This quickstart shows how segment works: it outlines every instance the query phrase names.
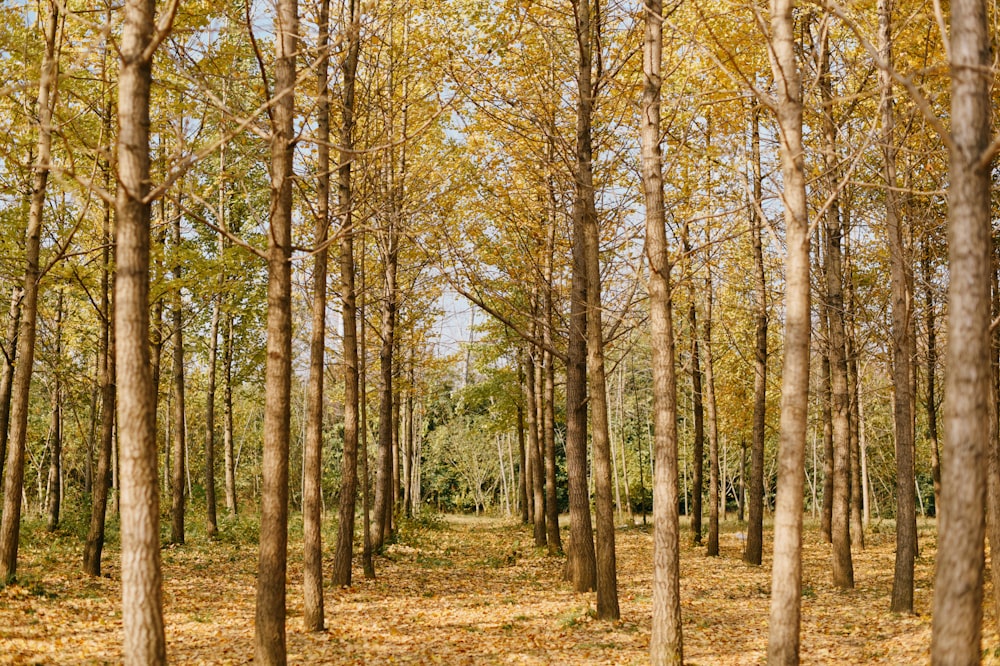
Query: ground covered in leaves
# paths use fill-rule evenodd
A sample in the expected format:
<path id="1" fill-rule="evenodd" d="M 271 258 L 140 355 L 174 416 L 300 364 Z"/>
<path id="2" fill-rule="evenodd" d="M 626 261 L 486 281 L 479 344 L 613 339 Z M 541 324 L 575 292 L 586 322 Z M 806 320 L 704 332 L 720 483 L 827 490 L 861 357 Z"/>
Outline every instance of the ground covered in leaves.
<path id="1" fill-rule="evenodd" d="M 561 579 L 562 561 L 532 547 L 531 531 L 504 520 L 468 517 L 446 517 L 403 523 L 399 538 L 376 563 L 379 578 L 365 581 L 358 567 L 353 588 L 328 590 L 326 597 L 327 632 L 312 635 L 301 630 L 301 530 L 293 525 L 290 544 L 288 642 L 289 663 L 596 664 L 646 663 L 651 613 L 651 533 L 641 527 L 622 529 L 617 534 L 621 623 L 595 621 L 593 594 L 576 594 Z M 80 540 L 68 532 L 49 534 L 28 524 L 24 531 L 18 582 L 0 590 L 0 663 L 35 664 L 111 663 L 121 661 L 120 569 L 116 541 L 109 545 L 103 579 L 80 575 Z M 830 585 L 829 550 L 813 525 L 807 529 L 804 560 L 802 659 L 806 663 L 921 663 L 929 660 L 934 541 L 933 523 L 920 525 L 921 557 L 917 560 L 916 616 L 889 614 L 894 538 L 891 522 L 871 526 L 865 551 L 855 551 L 856 590 L 839 592 Z M 243 519 L 223 526 L 222 538 L 212 543 L 193 533 L 187 545 L 163 549 L 164 597 L 169 659 L 175 663 L 246 663 L 251 660 L 257 551 L 255 526 Z M 768 551 L 762 568 L 742 563 L 742 525 L 724 522 L 720 558 L 709 558 L 683 534 L 682 595 L 686 662 L 693 664 L 763 664 L 766 649 L 770 563 Z M 1000 640 L 988 607 L 984 629 L 984 660 L 1000 662 Z M 329 553 L 334 533 L 331 525 L 325 536 Z"/>

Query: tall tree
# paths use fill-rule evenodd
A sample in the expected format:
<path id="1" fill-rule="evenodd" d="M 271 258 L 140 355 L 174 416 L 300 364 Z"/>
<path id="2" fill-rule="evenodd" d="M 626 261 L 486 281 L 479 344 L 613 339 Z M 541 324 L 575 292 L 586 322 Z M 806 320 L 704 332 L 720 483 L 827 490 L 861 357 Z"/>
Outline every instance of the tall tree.
<path id="1" fill-rule="evenodd" d="M 796 0 L 771 0 L 769 52 L 777 95 L 776 112 L 778 124 L 786 241 L 785 274 L 785 328 L 779 440 L 778 479 L 774 521 L 774 551 L 768 649 L 768 662 L 772 664 L 797 664 L 799 660 L 803 487 L 805 482 L 804 447 L 806 436 L 809 385 L 810 309 L 810 249 L 802 138 L 802 99 L 801 80 L 797 62 L 793 13 Z"/>
<path id="2" fill-rule="evenodd" d="M 641 163 L 645 210 L 645 250 L 649 264 L 650 329 L 653 373 L 653 404 L 655 463 L 654 468 L 654 491 L 653 618 L 650 645 L 651 662 L 657 666 L 683 663 L 680 593 L 676 387 L 670 277 L 671 264 L 667 247 L 663 193 L 661 139 L 662 38 L 663 8 L 661 0 L 644 0 L 643 89 L 641 108 Z"/>
<path id="3" fill-rule="evenodd" d="M 270 229 L 267 254 L 268 272 L 267 356 L 265 374 L 265 396 L 259 564 L 258 569 L 255 632 L 255 661 L 264 664 L 286 664 L 285 638 L 288 494 L 291 378 L 291 254 L 292 197 L 296 66 L 296 54 L 298 47 L 298 0 L 278 0 L 275 23 L 274 101 L 271 114 L 270 143 Z"/>
<path id="4" fill-rule="evenodd" d="M 688 291 L 689 301 L 687 317 L 691 344 L 689 369 L 691 378 L 693 423 L 694 427 L 692 451 L 692 480 L 690 514 L 693 544 L 702 545 L 702 503 L 704 484 L 704 413 L 699 333 L 698 328 L 693 254 L 689 234 L 689 221 L 685 219 L 682 226 L 682 245 L 688 268 Z"/>
<path id="5" fill-rule="evenodd" d="M 328 263 L 327 239 L 329 226 L 330 152 L 329 50 L 329 0 L 320 0 L 317 47 L 321 56 L 317 68 L 317 160 L 316 167 L 317 177 L 316 210 L 314 222 L 314 242 L 317 249 L 314 257 L 312 313 L 307 398 L 306 433 L 303 468 L 303 540 L 304 610 L 303 623 L 307 631 L 324 631 L 324 612 L 322 566 L 322 495 L 323 393 L 326 338 L 326 298 Z"/>
<path id="6" fill-rule="evenodd" d="M 990 135 L 992 74 L 986 2 L 979 0 L 955 0 L 951 5 L 950 56 L 951 86 L 951 134 L 949 144 L 948 238 L 950 277 L 948 303 L 949 319 L 946 354 L 950 370 L 945 375 L 944 450 L 940 503 L 938 552 L 934 588 L 931 658 L 934 664 L 978 663 L 981 656 L 982 587 L 984 570 L 984 511 L 987 459 L 986 443 L 990 434 L 988 400 L 992 370 L 989 358 L 991 239 Z"/>
<path id="7" fill-rule="evenodd" d="M 62 356 L 62 345 L 64 298 L 64 289 L 59 287 L 57 295 L 57 306 L 55 322 L 55 341 L 51 397 L 50 446 L 50 463 L 47 484 L 47 531 L 56 531 L 59 524 L 61 503 L 63 442 L 62 415 L 63 388 L 59 361 Z"/>
<path id="8" fill-rule="evenodd" d="M 150 179 L 149 114 L 152 60 L 157 44 L 166 37 L 173 19 L 172 10 L 163 16 L 158 26 L 154 23 L 155 0 L 126 0 L 123 35 L 119 46 L 118 107 L 119 130 L 117 149 L 119 170 L 116 203 L 117 244 L 114 307 L 115 348 L 118 384 L 118 418 L 120 443 L 121 493 L 120 504 L 124 655 L 126 664 L 165 664 L 166 656 L 163 622 L 160 560 L 155 391 L 150 360 L 149 325 L 150 205 L 147 199 Z"/>
<path id="9" fill-rule="evenodd" d="M 185 540 L 185 480 L 187 444 L 186 439 L 185 384 L 184 363 L 182 281 L 181 219 L 182 215 L 179 203 L 173 222 L 172 250 L 174 254 L 173 277 L 175 283 L 173 290 L 171 308 L 173 332 L 172 369 L 172 389 L 173 393 L 172 408 L 173 424 L 171 486 L 171 543 L 183 544 Z"/>
<path id="10" fill-rule="evenodd" d="M 910 334 L 911 296 L 906 289 L 909 281 L 904 235 L 897 205 L 896 182 L 896 150 L 894 146 L 894 116 L 891 71 L 884 70 L 879 74 L 882 91 L 881 118 L 882 129 L 883 171 L 886 182 L 885 210 L 890 262 L 890 276 L 892 299 L 892 369 L 894 388 L 894 415 L 896 466 L 896 551 L 891 608 L 894 612 L 913 613 L 914 563 L 916 548 L 916 518 L 913 451 L 914 441 L 910 386 L 912 348 Z M 890 68 L 892 63 L 891 22 L 892 6 L 890 0 L 878 0 L 879 23 L 878 28 L 880 58 Z"/>
<path id="11" fill-rule="evenodd" d="M 51 165 L 52 117 L 58 82 L 58 54 L 56 43 L 59 20 L 59 2 L 50 0 L 44 29 L 45 47 L 41 68 L 37 101 L 38 123 L 37 158 L 34 167 L 29 214 L 26 227 L 23 271 L 23 300 L 12 387 L 8 460 L 5 467 L 3 510 L 0 526 L 0 582 L 14 580 L 16 573 L 21 516 L 24 467 L 27 437 L 31 378 L 34 364 L 40 271 L 40 245 L 48 179 Z"/>
<path id="12" fill-rule="evenodd" d="M 358 0 L 348 0 L 347 56 L 341 64 L 342 74 L 341 141 L 342 147 L 338 169 L 338 189 L 341 223 L 340 254 L 339 258 L 343 328 L 344 400 L 344 421 L 342 481 L 338 519 L 338 534 L 332 579 L 334 585 L 347 586 L 351 584 L 351 572 L 358 477 L 359 397 L 359 375 L 356 292 L 355 283 L 353 203 L 352 175 L 356 76 L 360 51 L 360 10 Z"/>
<path id="13" fill-rule="evenodd" d="M 763 541 L 763 488 L 768 347 L 767 342 L 768 320 L 767 287 L 762 244 L 762 178 L 759 129 L 760 105 L 755 104 L 751 114 L 752 124 L 751 136 L 753 184 L 753 198 L 750 217 L 754 261 L 755 311 L 755 347 L 753 419 L 749 484 L 745 492 L 748 498 L 748 513 L 747 537 L 743 560 L 750 564 L 760 565 L 762 561 Z"/>

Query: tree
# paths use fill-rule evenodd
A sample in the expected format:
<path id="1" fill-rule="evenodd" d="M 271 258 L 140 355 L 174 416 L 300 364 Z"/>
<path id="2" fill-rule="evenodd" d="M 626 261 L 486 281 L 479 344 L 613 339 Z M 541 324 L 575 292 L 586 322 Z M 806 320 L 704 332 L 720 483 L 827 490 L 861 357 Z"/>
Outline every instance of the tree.
<path id="1" fill-rule="evenodd" d="M 296 0 L 279 0 L 275 17 L 274 103 L 271 114 L 270 150 L 271 161 L 270 224 L 267 253 L 268 275 L 267 355 L 266 367 L 260 539 L 255 627 L 255 661 L 264 664 L 286 664 L 285 633 L 285 605 L 287 556 L 288 481 L 291 381 L 291 263 L 292 192 L 296 66 L 296 53 L 298 49 L 298 9 Z"/>
<path id="2" fill-rule="evenodd" d="M 20 331 L 17 341 L 16 364 L 12 381 L 12 401 L 10 417 L 9 458 L 6 462 L 2 521 L 0 525 L 0 581 L 10 581 L 15 579 L 18 553 L 25 454 L 27 435 L 30 389 L 35 353 L 39 284 L 41 277 L 40 262 L 40 246 L 47 185 L 51 162 L 52 116 L 58 82 L 58 53 L 56 45 L 59 5 L 53 0 L 49 3 L 45 29 L 45 50 L 42 64 L 37 102 L 39 113 L 37 151 L 25 238 L 25 253 Z"/>
<path id="3" fill-rule="evenodd" d="M 174 253 L 173 279 L 175 283 L 173 289 L 171 308 L 172 313 L 173 341 L 172 361 L 173 423 L 171 486 L 171 543 L 183 544 L 185 540 L 185 480 L 187 445 L 186 438 L 185 389 L 182 299 L 181 290 L 182 271 L 181 262 L 181 211 L 179 205 L 173 220 L 172 249 Z"/>
<path id="4" fill-rule="evenodd" d="M 990 40 L 986 4 L 978 0 L 958 0 L 951 5 L 950 55 L 951 87 L 951 134 L 946 139 L 949 149 L 948 234 L 950 276 L 947 355 L 949 370 L 945 377 L 944 450 L 940 500 L 938 553 L 935 577 L 931 655 L 933 664 L 977 663 L 981 657 L 982 586 L 984 571 L 984 511 L 987 459 L 986 443 L 990 434 L 988 400 L 993 365 L 989 361 L 991 234 L 990 165 L 993 157 L 990 142 L 991 100 Z"/>
<path id="5" fill-rule="evenodd" d="M 777 496 L 775 504 L 774 553 L 768 649 L 768 662 L 774 664 L 796 664 L 799 660 L 799 636 L 801 589 L 801 548 L 804 471 L 804 446 L 806 437 L 809 384 L 810 307 L 809 240 L 802 140 L 802 99 L 801 80 L 796 60 L 793 18 L 794 0 L 772 0 L 769 42 L 769 53 L 777 95 L 775 109 L 778 121 L 784 216 L 786 229 L 784 366 L 782 380 Z"/>
<path id="6" fill-rule="evenodd" d="M 646 253 L 649 262 L 650 330 L 654 376 L 653 409 L 656 465 L 654 469 L 654 542 L 653 620 L 650 648 L 651 662 L 656 665 L 683 663 L 683 656 L 680 596 L 676 388 L 670 276 L 671 265 L 666 240 L 660 139 L 662 68 L 662 38 L 663 8 L 660 0 L 644 0 L 643 89 L 641 108 L 641 164 L 645 205 Z"/>

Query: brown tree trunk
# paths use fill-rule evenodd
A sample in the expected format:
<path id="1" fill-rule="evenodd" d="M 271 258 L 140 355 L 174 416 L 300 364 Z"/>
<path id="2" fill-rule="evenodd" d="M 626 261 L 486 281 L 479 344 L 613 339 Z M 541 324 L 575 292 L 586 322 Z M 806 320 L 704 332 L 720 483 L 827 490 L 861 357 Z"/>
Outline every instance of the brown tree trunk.
<path id="1" fill-rule="evenodd" d="M 235 516 L 238 510 L 236 482 L 233 417 L 232 374 L 233 352 L 235 335 L 233 317 L 231 313 L 226 313 L 225 339 L 223 346 L 223 390 L 224 414 L 223 435 L 225 474 L 226 504 L 230 516 Z"/>
<path id="2" fill-rule="evenodd" d="M 913 613 L 914 563 L 916 548 L 915 485 L 913 451 L 914 441 L 910 386 L 912 348 L 910 334 L 910 296 L 907 289 L 908 280 L 903 231 L 896 204 L 896 172 L 893 130 L 893 106 L 891 74 L 883 70 L 880 76 L 883 93 L 881 112 L 884 173 L 886 180 L 886 223 L 890 256 L 890 277 L 892 296 L 892 331 L 893 353 L 892 369 L 894 388 L 894 422 L 895 430 L 897 518 L 896 523 L 896 552 L 891 609 L 895 612 Z M 889 0 L 881 0 L 878 4 L 880 57 L 888 64 L 891 60 L 891 6 Z"/>
<path id="3" fill-rule="evenodd" d="M 704 326 L 704 339 L 703 343 L 705 379 L 705 403 L 707 414 L 709 449 L 709 518 L 707 552 L 708 556 L 719 556 L 720 477 L 718 433 L 718 418 L 715 392 L 714 369 L 714 360 L 712 344 L 713 293 L 714 289 L 711 266 L 709 266 L 705 284 L 706 288 L 706 308 Z"/>
<path id="4" fill-rule="evenodd" d="M 262 664 L 284 664 L 286 660 L 285 637 L 285 612 L 287 553 L 288 484 L 291 380 L 291 247 L 295 64 L 298 45 L 298 10 L 296 0 L 278 0 L 275 19 L 276 37 L 276 58 L 274 66 L 274 95 L 278 98 L 273 107 L 271 127 L 271 156 L 270 231 L 267 255 L 268 267 L 267 361 L 265 371 L 265 405 L 262 474 L 261 519 L 255 626 L 255 661 Z"/>
<path id="5" fill-rule="evenodd" d="M 386 540 L 391 536 L 393 481 L 393 404 L 394 400 L 393 381 L 393 360 L 397 290 L 396 277 L 398 246 L 396 211 L 392 210 L 384 236 L 383 258 L 384 262 L 382 315 L 381 331 L 379 405 L 378 446 L 378 463 L 376 475 L 375 508 L 375 527 L 373 535 L 373 547 L 376 552 L 380 552 Z"/>
<path id="6" fill-rule="evenodd" d="M 692 392 L 692 411 L 694 427 L 692 453 L 692 481 L 690 513 L 690 521 L 692 533 L 692 540 L 695 545 L 702 545 L 702 502 L 704 486 L 703 462 L 704 458 L 704 414 L 702 384 L 702 376 L 700 364 L 700 342 L 698 337 L 697 312 L 695 300 L 693 256 L 689 235 L 689 225 L 686 219 L 682 227 L 682 245 L 684 254 L 687 259 L 689 287 L 688 325 L 691 338 L 690 369 Z"/>
<path id="7" fill-rule="evenodd" d="M 860 441 L 860 420 L 858 379 L 857 340 L 855 324 L 855 296 L 854 279 L 850 237 L 851 231 L 850 198 L 846 196 L 843 208 L 844 244 L 845 341 L 848 375 L 848 392 L 851 458 L 851 491 L 850 508 L 851 512 L 850 529 L 853 544 L 862 550 L 866 547 L 864 530 L 867 526 L 864 510 L 867 506 L 865 473 Z"/>
<path id="8" fill-rule="evenodd" d="M 330 152 L 330 109 L 328 85 L 329 58 L 323 55 L 317 67 L 317 178 L 316 211 L 314 223 L 314 242 L 317 249 L 314 259 L 312 314 L 305 442 L 303 469 L 303 624 L 306 631 L 319 632 L 325 629 L 322 564 L 322 470 L 324 375 L 326 332 L 326 298 L 328 263 L 327 241 L 329 224 Z M 322 0 L 319 5 L 318 36 L 317 49 L 322 54 L 326 54 L 329 40 L 329 0 Z"/>
<path id="9" fill-rule="evenodd" d="M 524 358 L 524 392 L 526 405 L 525 412 L 527 419 L 527 444 L 530 455 L 530 470 L 532 475 L 533 527 L 534 542 L 536 547 L 547 546 L 546 523 L 546 515 L 543 492 L 542 464 L 538 434 L 535 376 L 535 364 L 531 352 L 526 350 Z"/>
<path id="10" fill-rule="evenodd" d="M 755 269 L 755 355 L 753 420 L 749 483 L 745 489 L 747 508 L 747 539 L 743 558 L 745 562 L 758 566 L 762 563 L 763 540 L 763 489 L 768 350 L 767 343 L 768 322 L 767 285 L 763 260 L 761 207 L 762 203 L 762 173 L 761 169 L 759 124 L 760 106 L 755 104 L 752 114 L 752 159 L 754 200 L 751 211 L 751 232 Z"/>
<path id="11" fill-rule="evenodd" d="M 375 579 L 375 574 L 373 559 L 373 541 L 371 527 L 371 502 L 368 445 L 367 390 L 367 359 L 365 305 L 366 301 L 365 238 L 363 228 L 360 235 L 361 243 L 360 271 L 358 295 L 359 299 L 358 312 L 359 338 L 359 412 L 361 472 L 362 478 L 363 548 L 362 556 L 364 576 L 367 579 Z"/>
<path id="12" fill-rule="evenodd" d="M 937 562 L 934 591 L 931 657 L 934 664 L 968 664 L 980 661 L 985 504 L 990 381 L 991 369 L 989 364 L 991 215 L 990 158 L 985 152 L 990 141 L 992 75 L 986 4 L 980 0 L 956 0 L 951 3 L 951 132 L 948 213 L 948 240 L 950 271 L 947 348 L 949 370 L 945 378 L 944 442 L 947 465 L 943 467 Z"/>
<path id="13" fill-rule="evenodd" d="M 937 416 L 936 376 L 937 362 L 936 305 L 935 303 L 930 243 L 925 240 L 921 261 L 923 282 L 925 286 L 925 301 L 927 344 L 926 370 L 927 374 L 926 399 L 927 423 L 928 438 L 930 442 L 931 468 L 934 491 L 934 505 L 936 514 L 941 491 L 941 473 Z"/>
<path id="14" fill-rule="evenodd" d="M 832 519 L 834 500 L 834 447 L 832 401 L 832 383 L 830 357 L 828 352 L 829 340 L 829 313 L 824 297 L 824 303 L 820 304 L 820 327 L 825 340 L 822 344 L 822 352 L 820 376 L 821 385 L 820 390 L 821 414 L 823 429 L 824 458 L 823 463 L 823 482 L 821 516 L 821 533 L 827 543 L 832 543 Z M 823 276 L 826 271 L 817 265 L 817 270 Z M 817 232 L 817 245 L 822 245 Z"/>
<path id="15" fill-rule="evenodd" d="M 181 211 L 179 206 L 173 221 L 173 229 L 172 248 L 175 255 L 175 263 L 173 268 L 174 290 L 172 298 L 173 349 L 172 353 L 173 427 L 171 485 L 171 543 L 183 544 L 185 540 L 185 489 L 184 485 L 186 464 L 186 431 L 183 323 L 181 287 L 182 272 L 180 255 L 181 251 Z"/>
<path id="16" fill-rule="evenodd" d="M 649 264 L 650 330 L 652 352 L 654 443 L 656 462 L 654 469 L 653 617 L 650 644 L 651 663 L 657 666 L 683 663 L 682 631 L 680 595 L 676 386 L 670 276 L 671 265 L 667 248 L 663 194 L 660 122 L 663 6 L 660 0 L 645 0 L 643 59 L 644 80 L 641 107 L 641 163 L 645 210 L 645 250 Z"/>
<path id="17" fill-rule="evenodd" d="M 15 285 L 12 289 L 11 302 L 7 320 L 3 364 L 0 374 L 0 477 L 2 479 L 6 463 L 12 388 L 21 317 L 21 305 L 23 294 L 23 286 Z"/>
<path id="18" fill-rule="evenodd" d="M 45 28 L 45 53 L 42 60 L 38 97 L 38 157 L 33 169 L 33 179 L 29 215 L 26 227 L 22 311 L 15 367 L 13 376 L 8 459 L 6 463 L 2 519 L 0 523 L 0 583 L 15 579 L 18 553 L 24 467 L 29 409 L 29 394 L 34 361 L 40 273 L 39 259 L 41 235 L 47 183 L 51 161 L 52 113 L 56 94 L 58 59 L 56 45 L 58 18 L 58 3 L 53 0 L 49 4 L 49 13 Z"/>
<path id="19" fill-rule="evenodd" d="M 774 521 L 774 552 L 768 650 L 768 663 L 773 664 L 797 664 L 799 660 L 799 636 L 801 589 L 801 552 L 804 473 L 804 444 L 806 439 L 809 381 L 810 321 L 809 239 L 802 139 L 802 104 L 800 76 L 796 60 L 793 16 L 794 0 L 772 0 L 770 35 L 771 62 L 776 89 L 785 218 L 787 252 L 785 260 L 786 278 L 784 356 L 779 434 L 778 479 Z"/>
<path id="20" fill-rule="evenodd" d="M 149 189 L 150 171 L 149 146 L 149 111 L 155 0 L 128 0 L 125 5 L 124 30 L 119 48 L 121 57 L 118 79 L 118 184 L 116 202 L 116 224 L 117 230 L 114 323 L 118 394 L 121 482 L 120 490 L 122 609 L 125 664 L 166 664 L 161 585 L 155 391 L 150 360 L 149 324 L 150 205 L 144 199 Z"/>
<path id="21" fill-rule="evenodd" d="M 215 480 L 215 409 L 218 336 L 221 313 L 220 308 L 220 302 L 221 294 L 216 294 L 213 299 L 212 312 L 209 334 L 209 347 L 207 375 L 205 426 L 205 456 L 204 465 L 206 504 L 206 536 L 210 539 L 216 538 L 218 531 Z"/>
<path id="22" fill-rule="evenodd" d="M 529 457 L 526 452 L 525 409 L 519 402 L 516 409 L 519 471 L 517 493 L 521 524 L 528 524 L 532 517 L 529 509 L 528 494 L 529 483 L 528 472 Z M 519 373 L 523 375 L 523 371 L 519 367 Z"/>
<path id="23" fill-rule="evenodd" d="M 61 503 L 62 457 L 62 384 L 60 374 L 60 369 L 55 367 L 51 397 L 51 414 L 50 463 L 47 484 L 47 531 L 51 532 L 56 530 L 59 524 Z M 55 325 L 55 357 L 57 361 L 62 358 L 62 330 L 64 295 L 61 287 L 58 291 Z"/>
<path id="24" fill-rule="evenodd" d="M 836 128 L 833 116 L 834 104 L 832 88 L 828 31 L 824 24 L 820 29 L 822 33 L 818 54 L 819 86 L 824 110 L 822 123 L 824 164 L 826 185 L 830 197 L 824 218 L 826 247 L 825 256 L 826 308 L 829 330 L 827 350 L 830 362 L 832 428 L 833 432 L 834 456 L 833 508 L 831 516 L 832 564 L 833 583 L 836 587 L 854 588 L 854 579 L 850 529 L 851 457 L 849 410 L 849 399 L 844 312 L 842 256 L 841 248 L 842 226 L 839 201 L 837 167 Z"/>
<path id="25" fill-rule="evenodd" d="M 102 234 L 102 256 L 100 305 L 99 375 L 98 381 L 101 401 L 100 430 L 95 477 L 92 486 L 90 523 L 84 553 L 84 572 L 92 576 L 100 576 L 102 554 L 105 538 L 105 524 L 108 494 L 111 478 L 111 457 L 114 431 L 115 397 L 114 330 L 112 324 L 115 314 L 110 296 L 113 289 L 111 269 L 113 234 L 111 230 L 111 206 L 105 203 Z M 105 187 L 110 186 L 110 169 L 105 165 Z M 105 120 L 110 126 L 110 115 Z M 110 103 L 107 110 L 110 114 Z"/>
<path id="26" fill-rule="evenodd" d="M 592 34 L 590 0 L 573 0 L 578 61 L 577 74 L 577 118 L 576 133 L 575 194 L 572 213 L 572 264 L 570 320 L 566 377 L 567 423 L 566 450 L 570 513 L 570 544 L 567 554 L 567 578 L 578 592 L 593 590 L 596 585 L 596 567 L 587 476 L 588 469 L 587 440 L 587 274 L 585 240 L 588 206 L 593 197 L 591 129 L 592 115 Z"/>
<path id="27" fill-rule="evenodd" d="M 541 456 L 544 460 L 546 527 L 549 556 L 558 556 L 563 550 L 559 525 L 559 514 L 557 495 L 555 447 L 555 358 L 552 351 L 554 343 L 554 263 L 555 239 L 559 212 L 552 169 L 556 159 L 554 140 L 550 136 L 547 144 L 548 152 L 549 176 L 547 180 L 549 199 L 548 211 L 549 223 L 546 236 L 543 275 L 542 365 L 543 389 L 541 433 L 539 444 L 542 449 Z"/>

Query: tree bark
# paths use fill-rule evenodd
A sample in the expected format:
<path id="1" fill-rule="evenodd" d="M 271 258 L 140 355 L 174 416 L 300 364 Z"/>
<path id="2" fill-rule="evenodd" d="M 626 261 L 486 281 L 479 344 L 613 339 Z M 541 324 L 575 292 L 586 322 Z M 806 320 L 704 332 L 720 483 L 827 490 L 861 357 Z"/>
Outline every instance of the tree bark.
<path id="1" fill-rule="evenodd" d="M 524 357 L 524 393 L 526 405 L 525 409 L 527 434 L 527 444 L 530 455 L 530 468 L 532 476 L 533 524 L 534 543 L 536 547 L 542 547 L 547 545 L 546 525 L 546 515 L 543 492 L 542 466 L 538 433 L 535 378 L 535 364 L 530 351 L 526 351 Z"/>
<path id="2" fill-rule="evenodd" d="M 317 68 L 317 178 L 316 211 L 314 222 L 314 243 L 318 250 L 314 257 L 312 313 L 305 444 L 303 470 L 303 623 L 306 631 L 319 632 L 325 629 L 322 564 L 322 470 L 324 375 L 325 365 L 328 252 L 326 248 L 329 225 L 330 157 L 329 153 L 330 125 L 330 109 L 328 83 L 329 0 L 322 0 L 319 5 L 318 37 L 317 48 L 321 55 Z"/>
<path id="3" fill-rule="evenodd" d="M 121 59 L 118 80 L 118 184 L 116 202 L 117 233 L 114 322 L 118 394 L 118 419 L 120 440 L 122 607 L 125 664 L 166 664 L 166 654 L 162 612 L 155 395 L 150 358 L 149 325 L 150 205 L 144 200 L 149 190 L 150 170 L 149 145 L 149 111 L 155 0 L 127 0 L 120 51 Z"/>
<path id="4" fill-rule="evenodd" d="M 179 206 L 173 221 L 172 247 L 175 257 L 173 272 L 174 288 L 172 298 L 173 349 L 172 353 L 173 427 L 171 486 L 171 543 L 183 544 L 185 540 L 185 512 L 186 508 L 184 478 L 187 461 L 184 364 L 182 301 L 181 290 L 182 271 L 181 264 L 181 211 Z"/>
<path id="5" fill-rule="evenodd" d="M 802 113 L 801 80 L 796 60 L 793 15 L 795 0 L 772 0 L 769 51 L 777 95 L 777 112 L 787 247 L 785 262 L 786 275 L 784 357 L 779 434 L 778 479 L 774 523 L 774 552 L 768 650 L 768 664 L 797 664 L 799 660 L 799 640 L 801 585 L 801 554 L 804 471 L 804 444 L 806 439 L 809 381 L 810 322 L 809 238 L 802 138 Z"/>
<path id="6" fill-rule="evenodd" d="M 47 494 L 48 500 L 47 531 L 51 532 L 56 530 L 59 524 L 61 503 L 62 457 L 62 383 L 60 375 L 60 370 L 57 366 L 54 370 L 53 384 L 51 396 L 51 414 L 50 463 L 47 484 Z M 55 323 L 55 358 L 58 362 L 62 357 L 62 332 L 64 297 L 63 290 L 59 288 L 57 298 L 57 307 Z"/>
<path id="7" fill-rule="evenodd" d="M 945 378 L 944 440 L 946 465 L 943 469 L 933 616 L 931 656 L 933 664 L 977 664 L 981 656 L 982 587 L 984 562 L 984 504 L 985 498 L 991 369 L 989 360 L 991 216 L 990 160 L 985 152 L 990 141 L 991 93 L 990 47 L 986 6 L 982 0 L 957 0 L 951 3 L 951 133 L 948 214 L 948 239 L 950 270 L 947 348 L 949 370 Z"/>
<path id="8" fill-rule="evenodd" d="M 396 276 L 398 253 L 398 237 L 396 213 L 393 209 L 383 238 L 384 246 L 383 298 L 382 309 L 380 364 L 378 446 L 378 463 L 376 477 L 375 508 L 375 529 L 373 535 L 373 547 L 376 552 L 380 552 L 386 540 L 391 536 L 393 483 L 393 404 L 394 400 L 393 383 L 393 360 L 397 289 Z"/>
<path id="9" fill-rule="evenodd" d="M 235 333 L 232 313 L 225 313 L 226 329 L 223 350 L 223 389 L 224 415 L 223 436 L 226 498 L 227 508 L 230 516 L 235 516 L 238 510 L 234 442 L 232 380 L 232 368 Z"/>
<path id="10" fill-rule="evenodd" d="M 22 308 L 15 367 L 13 376 L 8 458 L 6 462 L 2 519 L 0 523 L 0 583 L 14 580 L 16 573 L 20 526 L 24 468 L 29 410 L 29 394 L 34 361 L 40 273 L 39 256 L 47 184 L 51 161 L 52 114 L 58 83 L 58 58 L 56 44 L 59 4 L 51 0 L 45 28 L 45 52 L 42 60 L 37 104 L 39 116 L 37 149 L 38 157 L 33 169 L 33 180 L 28 221 L 26 225 Z"/>
<path id="11" fill-rule="evenodd" d="M 705 285 L 706 289 L 706 309 L 705 313 L 703 351 L 704 355 L 705 401 L 707 417 L 709 448 L 709 518 L 707 552 L 708 556 L 719 556 L 720 477 L 718 433 L 718 418 L 715 392 L 714 361 L 712 341 L 713 294 L 714 288 L 711 268 L 709 264 Z M 726 494 L 722 494 L 723 505 Z M 725 481 L 723 478 L 723 491 Z"/>
<path id="12" fill-rule="evenodd" d="M 255 626 L 255 661 L 262 664 L 286 664 L 285 612 L 287 553 L 288 483 L 291 381 L 291 246 L 294 127 L 294 98 L 296 54 L 298 47 L 298 9 L 296 0 L 278 0 L 275 19 L 276 37 L 276 57 L 274 67 L 274 95 L 278 98 L 273 105 L 270 142 L 271 156 L 270 230 L 267 254 L 268 272 L 267 356 L 265 372 L 265 399 L 260 539 Z"/>
<path id="13" fill-rule="evenodd" d="M 697 309 L 695 301 L 693 254 L 689 236 L 689 223 L 685 220 L 682 227 L 682 242 L 684 255 L 687 259 L 689 287 L 688 325 L 691 338 L 690 371 L 692 390 L 692 412 L 694 429 L 692 451 L 692 483 L 690 513 L 692 540 L 695 545 L 702 545 L 702 502 L 704 486 L 704 414 L 702 386 L 702 374 L 700 364 L 700 345 L 697 318 Z"/>
<path id="14" fill-rule="evenodd" d="M 760 104 L 754 106 L 752 117 L 753 204 L 751 208 L 751 233 L 755 270 L 755 348 L 753 420 L 749 483 L 745 489 L 747 509 L 747 537 L 743 559 L 747 563 L 759 566 L 762 562 L 763 540 L 763 508 L 764 490 L 763 486 L 768 353 L 767 340 L 768 326 L 767 283 L 763 260 L 762 239 L 762 179 L 759 124 Z"/>
<path id="15" fill-rule="evenodd" d="M 654 441 L 656 461 L 654 469 L 654 490 L 653 615 L 650 648 L 651 663 L 657 666 L 683 663 L 682 631 L 680 598 L 676 378 L 671 302 L 670 263 L 666 237 L 660 140 L 662 40 L 663 9 L 661 0 L 644 0 L 643 85 L 640 138 L 642 179 L 645 204 L 645 250 L 649 264 L 650 330 L 652 352 Z"/>
<path id="16" fill-rule="evenodd" d="M 0 478 L 3 478 L 7 454 L 12 388 L 21 317 L 21 306 L 23 295 L 23 285 L 16 285 L 12 288 L 10 308 L 8 314 L 3 363 L 2 371 L 0 371 Z"/>
<path id="17" fill-rule="evenodd" d="M 926 367 L 927 377 L 926 396 L 927 428 L 931 457 L 931 468 L 934 491 L 934 505 L 936 514 L 941 491 L 941 473 L 937 416 L 936 376 L 937 362 L 936 305 L 935 303 L 930 243 L 925 240 L 921 262 L 923 277 L 922 281 L 925 286 L 925 300 L 927 347 Z"/>

